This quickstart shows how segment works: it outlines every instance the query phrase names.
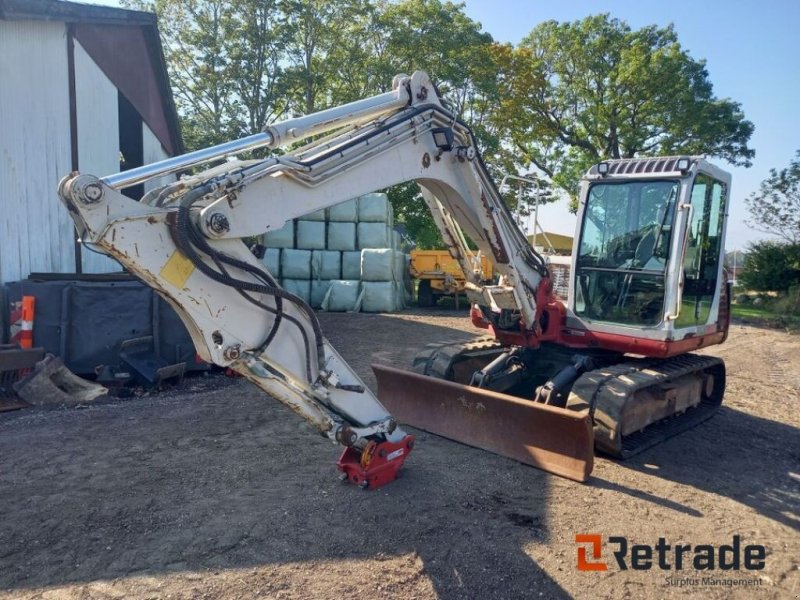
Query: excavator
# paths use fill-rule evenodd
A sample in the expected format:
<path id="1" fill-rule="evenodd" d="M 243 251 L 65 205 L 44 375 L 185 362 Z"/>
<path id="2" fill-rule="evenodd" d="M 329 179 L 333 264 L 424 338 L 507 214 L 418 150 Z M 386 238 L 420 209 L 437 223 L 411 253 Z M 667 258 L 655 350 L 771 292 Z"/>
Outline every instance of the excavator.
<path id="1" fill-rule="evenodd" d="M 471 129 L 450 111 L 425 72 L 395 76 L 390 92 L 266 126 L 261 133 L 104 177 L 73 172 L 59 182 L 59 195 L 75 222 L 82 242 L 110 256 L 165 298 L 182 318 L 202 359 L 235 371 L 296 412 L 325 437 L 344 447 L 337 465 L 343 479 L 364 488 L 378 488 L 396 479 L 416 440 L 400 422 L 579 481 L 588 480 L 596 451 L 623 459 L 708 418 L 723 400 L 726 367 L 720 359 L 691 352 L 726 340 L 729 323 L 729 293 L 722 266 L 730 175 L 698 156 L 604 160 L 591 167 L 581 182 L 577 232 L 572 256 L 568 301 L 554 295 L 548 261 L 531 247 L 504 202 L 482 158 Z M 378 394 L 373 394 L 323 335 L 315 312 L 301 299 L 283 289 L 240 239 L 277 229 L 289 220 L 376 190 L 415 180 L 446 245 L 466 275 L 471 322 L 484 333 L 468 343 L 429 346 L 417 356 L 411 370 L 375 364 Z M 493 262 L 500 277 L 496 283 L 483 281 L 468 240 Z M 137 201 L 124 195 L 121 190 L 168 175 L 173 181 L 152 189 Z M 257 148 L 282 150 L 262 159 L 237 158 Z"/>

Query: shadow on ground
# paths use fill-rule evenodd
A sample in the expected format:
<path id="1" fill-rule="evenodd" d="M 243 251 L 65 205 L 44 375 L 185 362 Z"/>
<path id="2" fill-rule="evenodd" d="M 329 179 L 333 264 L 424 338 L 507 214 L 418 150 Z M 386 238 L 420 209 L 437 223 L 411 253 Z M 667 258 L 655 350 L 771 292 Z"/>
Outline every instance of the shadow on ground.
<path id="1" fill-rule="evenodd" d="M 695 428 L 629 459 L 618 462 L 622 467 L 732 499 L 753 509 L 763 516 L 800 531 L 800 428 L 758 417 L 724 406 L 712 418 Z M 702 516 L 697 510 L 674 501 L 610 482 L 593 479 L 592 484 L 601 488 L 614 490 L 695 516 Z"/>
<path id="2" fill-rule="evenodd" d="M 185 397 L 173 396 L 112 403 L 83 410 L 10 412 L 0 417 L 0 589 L 19 590 L 148 574 L 242 568 L 293 562 L 369 559 L 417 553 L 437 594 L 445 599 L 538 596 L 556 598 L 569 596 L 521 549 L 526 542 L 548 540 L 548 475 L 492 455 L 422 434 L 401 480 L 382 490 L 366 492 L 338 482 L 333 466 L 338 450 L 317 436 L 284 407 L 265 398 L 255 387 L 241 381 L 222 389 Z M 347 329 L 364 327 L 363 345 L 348 348 L 363 376 L 372 360 L 405 360 L 414 339 L 470 337 L 459 331 L 365 314 L 363 319 L 347 319 Z M 372 355 L 386 350 L 386 334 L 397 338 L 396 354 Z M 388 591 L 399 595 L 404 588 L 387 574 Z M 326 332 L 335 339 L 340 333 L 334 325 Z"/>

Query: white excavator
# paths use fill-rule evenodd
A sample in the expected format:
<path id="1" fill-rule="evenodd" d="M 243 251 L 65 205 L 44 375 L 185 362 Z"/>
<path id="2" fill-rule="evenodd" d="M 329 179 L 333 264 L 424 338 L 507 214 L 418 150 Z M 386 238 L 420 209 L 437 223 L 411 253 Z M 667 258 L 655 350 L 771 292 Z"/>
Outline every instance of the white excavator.
<path id="1" fill-rule="evenodd" d="M 689 352 L 726 340 L 729 318 L 729 295 L 721 264 L 731 176 L 699 157 L 634 158 L 599 162 L 583 177 L 567 304 L 553 293 L 547 261 L 529 246 L 485 167 L 470 128 L 445 107 L 425 72 L 395 77 L 391 91 L 332 109 L 267 126 L 262 133 L 105 177 L 73 173 L 61 180 L 59 194 L 76 223 L 82 241 L 104 252 L 162 295 L 182 318 L 202 359 L 234 370 L 300 415 L 324 436 L 345 447 L 337 465 L 344 480 L 375 489 L 395 479 L 415 440 L 398 425 L 399 421 L 583 482 L 590 476 L 595 450 L 624 458 L 709 417 L 723 399 L 726 371 L 721 360 Z M 416 181 L 448 248 L 467 276 L 472 322 L 487 334 L 469 343 L 428 347 L 417 357 L 412 371 L 375 365 L 380 402 L 324 337 L 314 311 L 301 299 L 284 290 L 240 239 L 280 228 L 290 219 L 407 181 Z M 119 190 L 202 165 L 203 169 L 131 200 Z M 495 264 L 500 283 L 486 286 L 475 265 L 465 235 Z M 258 148 L 283 148 L 285 153 L 258 160 L 238 160 L 235 155 Z"/>

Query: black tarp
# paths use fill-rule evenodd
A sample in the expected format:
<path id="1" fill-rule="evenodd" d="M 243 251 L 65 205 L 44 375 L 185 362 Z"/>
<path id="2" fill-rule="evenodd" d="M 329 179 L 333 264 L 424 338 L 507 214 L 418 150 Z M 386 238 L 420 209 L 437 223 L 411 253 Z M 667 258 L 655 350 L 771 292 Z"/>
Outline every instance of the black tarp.
<path id="1" fill-rule="evenodd" d="M 120 344 L 129 339 L 152 336 L 156 353 L 169 363 L 185 362 L 187 370 L 204 368 L 208 365 L 196 363 L 194 346 L 186 329 L 172 307 L 151 289 L 135 279 L 127 278 L 88 281 L 79 279 L 66 279 L 60 276 L 52 280 L 26 280 L 4 284 L 2 339 L 8 340 L 10 306 L 12 302 L 20 300 L 24 294 L 36 297 L 34 324 L 34 345 L 44 347 L 46 351 L 61 357 L 68 368 L 78 374 L 92 374 L 98 365 L 118 365 Z"/>

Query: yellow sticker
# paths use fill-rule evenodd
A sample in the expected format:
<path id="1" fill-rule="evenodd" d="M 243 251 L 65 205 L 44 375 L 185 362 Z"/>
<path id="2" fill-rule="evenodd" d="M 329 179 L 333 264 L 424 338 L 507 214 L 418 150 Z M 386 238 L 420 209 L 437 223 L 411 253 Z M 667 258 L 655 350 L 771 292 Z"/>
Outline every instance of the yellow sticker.
<path id="1" fill-rule="evenodd" d="M 176 250 L 170 257 L 160 272 L 160 276 L 169 283 L 177 288 L 182 289 L 193 272 L 195 268 L 191 261 L 183 255 L 180 251 Z"/>

